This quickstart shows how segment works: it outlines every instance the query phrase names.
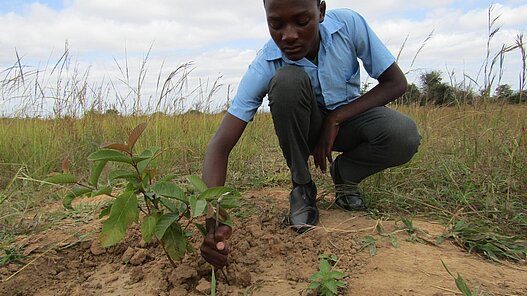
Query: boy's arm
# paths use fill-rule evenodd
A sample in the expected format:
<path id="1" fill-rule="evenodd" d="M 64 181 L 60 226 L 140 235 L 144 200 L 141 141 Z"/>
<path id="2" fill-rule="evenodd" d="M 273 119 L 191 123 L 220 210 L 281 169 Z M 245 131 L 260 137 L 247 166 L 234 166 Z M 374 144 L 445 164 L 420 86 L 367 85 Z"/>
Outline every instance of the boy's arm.
<path id="1" fill-rule="evenodd" d="M 327 115 L 325 119 L 320 138 L 313 154 L 314 158 L 315 166 L 320 168 L 322 172 L 326 172 L 326 160 L 332 163 L 331 153 L 334 142 L 339 130 L 339 124 L 352 118 L 357 115 L 362 113 L 374 107 L 383 106 L 403 95 L 407 88 L 407 81 L 404 74 L 395 62 L 379 76 L 377 85 L 369 91 L 354 101 L 346 105 L 339 107 Z"/>
<path id="2" fill-rule="evenodd" d="M 204 161 L 202 178 L 208 187 L 224 186 L 225 181 L 229 154 L 241 136 L 247 124 L 247 123 L 228 113 L 227 113 L 223 119 L 215 135 L 208 146 Z M 207 219 L 206 224 L 208 233 L 205 237 L 200 249 L 202 257 L 208 262 L 218 268 L 228 265 L 229 245 L 225 242 L 230 238 L 232 231 L 229 226 L 221 224 L 216 229 L 216 222 L 212 219 Z"/>
<path id="3" fill-rule="evenodd" d="M 226 113 L 215 135 L 209 144 L 205 156 L 202 177 L 203 181 L 210 187 L 223 186 L 225 183 L 228 160 L 229 154 L 241 136 L 247 124 L 247 123 L 228 113 Z"/>

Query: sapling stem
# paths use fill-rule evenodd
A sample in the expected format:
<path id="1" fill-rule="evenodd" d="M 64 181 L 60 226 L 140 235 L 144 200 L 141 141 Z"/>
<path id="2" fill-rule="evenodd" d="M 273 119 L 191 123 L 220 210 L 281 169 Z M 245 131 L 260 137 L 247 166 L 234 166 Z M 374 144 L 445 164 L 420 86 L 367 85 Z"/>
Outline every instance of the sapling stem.
<path id="1" fill-rule="evenodd" d="M 221 207 L 221 203 L 223 199 L 224 196 L 223 195 L 218 198 L 216 206 L 215 221 L 215 225 L 214 232 L 216 232 L 216 230 L 219 226 L 219 215 Z M 220 271 L 224 277 L 228 285 L 230 285 L 230 283 L 226 274 L 223 268 L 220 269 Z M 214 272 L 214 265 L 213 267 L 213 274 Z"/>

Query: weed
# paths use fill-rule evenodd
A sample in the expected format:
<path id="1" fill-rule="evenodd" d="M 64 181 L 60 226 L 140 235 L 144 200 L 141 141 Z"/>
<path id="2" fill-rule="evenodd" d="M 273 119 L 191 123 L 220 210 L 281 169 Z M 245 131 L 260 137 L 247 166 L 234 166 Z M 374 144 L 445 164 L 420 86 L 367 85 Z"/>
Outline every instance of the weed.
<path id="1" fill-rule="evenodd" d="M 400 217 L 400 218 L 404 225 L 403 231 L 404 230 L 409 236 L 409 238 L 407 238 L 407 241 L 414 242 L 418 242 L 423 243 L 424 241 L 422 237 L 423 236 L 428 234 L 426 231 L 414 226 L 413 224 L 413 220 L 407 218 L 403 216 Z"/>
<path id="2" fill-rule="evenodd" d="M 376 253 L 376 239 L 372 236 L 365 236 L 360 240 L 361 250 L 367 248 L 368 248 L 370 256 L 374 256 Z"/>
<path id="3" fill-rule="evenodd" d="M 27 257 L 21 254 L 17 248 L 3 248 L 3 250 L 2 250 L 4 254 L 0 256 L 0 267 L 4 266 L 10 263 L 20 264 L 24 264 L 22 260 L 26 258 L 28 258 Z"/>
<path id="4" fill-rule="evenodd" d="M 401 247 L 400 246 L 398 242 L 396 234 L 398 232 L 396 231 L 390 233 L 385 231 L 380 222 L 380 219 L 375 228 L 376 232 L 382 237 L 388 239 L 393 247 L 397 248 Z"/>
<path id="5" fill-rule="evenodd" d="M 458 245 L 470 252 L 476 252 L 482 254 L 487 258 L 498 262 L 504 259 L 515 261 L 525 261 L 527 257 L 527 241 L 523 238 L 498 234 L 482 226 L 476 226 L 460 220 L 452 224 L 452 228 L 446 233 L 437 238 L 437 243 L 440 243 L 446 239 L 449 238 L 453 239 Z"/>
<path id="6" fill-rule="evenodd" d="M 309 280 L 310 284 L 308 287 L 309 290 L 318 290 L 318 294 L 322 296 L 329 296 L 338 295 L 340 290 L 346 287 L 346 282 L 342 280 L 345 276 L 345 274 L 339 271 L 333 270 L 338 262 L 335 255 L 331 256 L 325 255 L 324 254 L 320 256 L 319 267 L 319 271 L 310 276 L 308 280 Z"/>
<path id="7" fill-rule="evenodd" d="M 478 296 L 482 295 L 484 296 L 488 296 L 492 295 L 488 292 L 484 292 L 484 294 L 480 294 L 479 288 L 474 291 L 471 290 L 468 286 L 468 285 L 462 276 L 461 276 L 458 272 L 457 277 L 452 274 L 448 268 L 443 260 L 441 260 L 442 263 L 445 269 L 454 280 L 457 287 L 462 294 L 464 296 Z"/>

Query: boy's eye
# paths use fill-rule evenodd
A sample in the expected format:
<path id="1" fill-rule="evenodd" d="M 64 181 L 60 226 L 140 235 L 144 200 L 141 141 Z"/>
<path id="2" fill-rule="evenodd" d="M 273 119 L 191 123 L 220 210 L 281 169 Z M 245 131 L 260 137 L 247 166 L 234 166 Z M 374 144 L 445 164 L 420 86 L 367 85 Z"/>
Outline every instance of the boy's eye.
<path id="1" fill-rule="evenodd" d="M 303 19 L 299 19 L 297 22 L 298 25 L 303 26 L 307 25 L 309 23 L 310 19 L 308 18 L 301 18 Z"/>
<path id="2" fill-rule="evenodd" d="M 279 29 L 281 25 L 280 22 L 274 21 L 268 21 L 269 28 L 270 26 L 271 28 L 277 30 L 275 29 Z"/>

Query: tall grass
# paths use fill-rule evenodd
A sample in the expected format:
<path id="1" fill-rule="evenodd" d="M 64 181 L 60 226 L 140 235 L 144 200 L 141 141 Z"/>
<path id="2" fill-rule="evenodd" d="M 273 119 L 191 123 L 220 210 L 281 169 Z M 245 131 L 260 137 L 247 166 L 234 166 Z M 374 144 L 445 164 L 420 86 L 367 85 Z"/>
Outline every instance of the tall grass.
<path id="1" fill-rule="evenodd" d="M 390 169 L 369 179 L 365 188 L 368 192 L 375 207 L 389 211 L 405 211 L 415 214 L 430 214 L 449 219 L 467 218 L 482 221 L 488 226 L 505 232 L 527 234 L 527 217 L 524 212 L 527 205 L 527 145 L 526 138 L 527 116 L 527 106 L 495 105 L 488 105 L 440 108 L 434 107 L 413 107 L 402 110 L 416 119 L 423 137 L 420 150 L 412 162 L 402 167 Z"/>

